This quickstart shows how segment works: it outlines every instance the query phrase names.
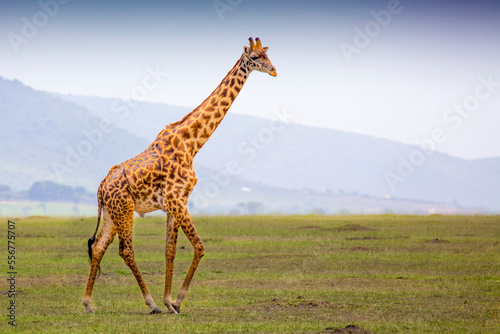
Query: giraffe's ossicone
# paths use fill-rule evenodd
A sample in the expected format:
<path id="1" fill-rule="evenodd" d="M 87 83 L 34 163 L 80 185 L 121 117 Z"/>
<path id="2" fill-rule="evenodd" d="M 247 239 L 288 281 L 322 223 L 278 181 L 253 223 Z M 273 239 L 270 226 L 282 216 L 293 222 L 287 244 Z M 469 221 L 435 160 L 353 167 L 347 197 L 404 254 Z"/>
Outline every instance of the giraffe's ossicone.
<path id="1" fill-rule="evenodd" d="M 204 246 L 196 230 L 187 208 L 188 198 L 197 182 L 192 160 L 221 122 L 251 72 L 256 70 L 276 76 L 276 70 L 267 56 L 267 47 L 262 47 L 260 40 L 256 37 L 256 43 L 250 38 L 250 47 L 245 47 L 242 55 L 215 90 L 197 107 L 180 121 L 167 125 L 148 148 L 136 156 L 111 168 L 108 174 L 101 182 L 97 192 L 98 206 L 98 215 L 96 231 L 88 243 L 91 260 L 90 272 L 83 299 L 83 304 L 87 312 L 92 312 L 91 303 L 91 296 L 101 259 L 117 233 L 119 238 L 119 254 L 132 271 L 142 292 L 145 302 L 150 308 L 151 313 L 161 313 L 150 294 L 135 260 L 132 242 L 132 228 L 135 210 L 139 215 L 158 210 L 166 211 L 166 242 L 165 255 L 166 259 L 165 278 L 164 303 L 170 313 L 178 313 L 183 300 L 200 261 L 204 254 Z M 194 256 L 186 277 L 175 301 L 171 297 L 173 266 L 179 229 L 182 229 L 194 248 Z M 103 217 L 103 223 L 99 232 L 101 213 Z"/>

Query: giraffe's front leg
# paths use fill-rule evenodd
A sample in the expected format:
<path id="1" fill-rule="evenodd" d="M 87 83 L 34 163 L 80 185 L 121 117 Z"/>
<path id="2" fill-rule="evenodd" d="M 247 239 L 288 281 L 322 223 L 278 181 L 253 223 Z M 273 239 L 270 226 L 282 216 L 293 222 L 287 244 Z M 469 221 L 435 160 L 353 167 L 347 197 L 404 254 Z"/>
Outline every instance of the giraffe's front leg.
<path id="1" fill-rule="evenodd" d="M 180 308 L 176 308 L 172 303 L 171 290 L 172 292 L 172 279 L 173 275 L 174 261 L 176 253 L 176 247 L 178 232 L 178 226 L 175 226 L 175 219 L 171 213 L 167 213 L 166 234 L 166 244 L 165 253 L 166 263 L 165 282 L 164 299 L 164 303 L 167 308 L 169 313 L 177 314 Z"/>

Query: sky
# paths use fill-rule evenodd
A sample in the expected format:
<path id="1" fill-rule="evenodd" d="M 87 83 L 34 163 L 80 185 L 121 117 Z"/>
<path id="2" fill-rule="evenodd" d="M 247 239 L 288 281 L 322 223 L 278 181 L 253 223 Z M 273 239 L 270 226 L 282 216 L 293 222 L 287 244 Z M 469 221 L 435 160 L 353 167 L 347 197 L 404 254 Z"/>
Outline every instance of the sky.
<path id="1" fill-rule="evenodd" d="M 370 135 L 410 144 L 424 144 L 441 152 L 467 159 L 500 157 L 500 5 L 498 1 L 418 0 L 360 1 L 348 0 L 274 1 L 254 0 L 143 1 L 51 0 L 27 1 L 1 0 L 0 5 L 0 77 L 17 80 L 38 90 L 67 94 L 134 99 L 195 107 L 208 96 L 239 58 L 250 37 L 260 37 L 278 73 L 276 78 L 263 73 L 253 72 L 229 112 L 272 118 L 279 109 L 291 115 L 296 123 Z"/>

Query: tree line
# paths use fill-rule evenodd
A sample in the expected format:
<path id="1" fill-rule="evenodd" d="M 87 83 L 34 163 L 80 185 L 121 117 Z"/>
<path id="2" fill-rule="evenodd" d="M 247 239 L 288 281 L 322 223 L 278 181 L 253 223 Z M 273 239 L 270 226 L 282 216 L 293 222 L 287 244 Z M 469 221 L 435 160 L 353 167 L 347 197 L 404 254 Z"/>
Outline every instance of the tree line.
<path id="1" fill-rule="evenodd" d="M 13 199 L 22 200 L 27 200 L 47 202 L 58 201 L 80 202 L 85 201 L 94 196 L 93 194 L 89 194 L 85 188 L 80 186 L 74 187 L 57 183 L 53 181 L 38 181 L 33 183 L 28 191 L 20 191 L 18 192 L 12 191 L 10 187 L 6 185 L 0 184 L 0 199 L 5 200 Z"/>

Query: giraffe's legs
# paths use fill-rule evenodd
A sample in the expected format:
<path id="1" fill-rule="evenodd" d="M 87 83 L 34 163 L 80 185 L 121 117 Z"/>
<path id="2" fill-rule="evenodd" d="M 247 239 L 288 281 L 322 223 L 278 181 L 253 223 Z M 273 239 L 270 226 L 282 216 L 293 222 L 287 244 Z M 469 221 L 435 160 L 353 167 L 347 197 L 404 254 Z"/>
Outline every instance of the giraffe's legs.
<path id="1" fill-rule="evenodd" d="M 185 279 L 181 288 L 173 305 L 180 311 L 180 307 L 182 302 L 186 295 L 192 279 L 194 275 L 199 263 L 201 259 L 204 255 L 204 246 L 191 220 L 189 220 L 191 225 L 182 225 L 182 228 L 185 234 L 188 238 L 192 245 L 194 249 L 194 254 L 193 259 Z"/>
<path id="2" fill-rule="evenodd" d="M 166 244 L 165 253 L 166 263 L 165 282 L 164 299 L 164 303 L 167 308 L 169 313 L 178 313 L 176 309 L 173 307 L 172 302 L 171 294 L 172 288 L 172 279 L 173 275 L 174 261 L 176 253 L 176 248 L 178 232 L 179 227 L 174 223 L 176 223 L 174 217 L 171 213 L 167 213 L 166 232 Z"/>
<path id="3" fill-rule="evenodd" d="M 119 254 L 133 273 L 137 281 L 143 295 L 146 305 L 150 307 L 150 313 L 152 314 L 161 313 L 161 311 L 154 302 L 152 297 L 148 289 L 135 260 L 134 252 L 132 242 L 133 210 L 117 217 L 112 216 L 114 221 L 121 220 L 118 230 L 119 240 Z"/>
<path id="4" fill-rule="evenodd" d="M 171 307 L 179 313 L 181 304 L 187 293 L 187 291 L 200 261 L 204 254 L 204 246 L 196 230 L 186 207 L 184 206 L 177 211 L 173 210 L 169 215 L 173 215 L 175 222 L 174 224 L 171 217 L 167 217 L 167 244 L 166 253 L 167 263 L 165 285 L 165 297 L 164 302 L 171 312 Z M 175 302 L 171 303 L 171 292 L 173 265 L 173 261 L 175 257 L 175 247 L 178 231 L 178 225 L 182 228 L 186 236 L 193 246 L 194 250 L 194 254 L 193 259 L 183 284 L 178 294 Z M 169 221 L 172 226 L 169 232 Z M 172 236 L 168 237 L 170 233 Z"/>
<path id="5" fill-rule="evenodd" d="M 91 296 L 100 263 L 103 256 L 107 248 L 112 242 L 117 232 L 115 227 L 106 209 L 104 209 L 103 216 L 103 224 L 96 241 L 92 246 L 92 259 L 90 272 L 86 288 L 83 299 L 83 304 L 87 312 L 91 313 L 93 311 L 90 304 L 91 302 Z"/>

